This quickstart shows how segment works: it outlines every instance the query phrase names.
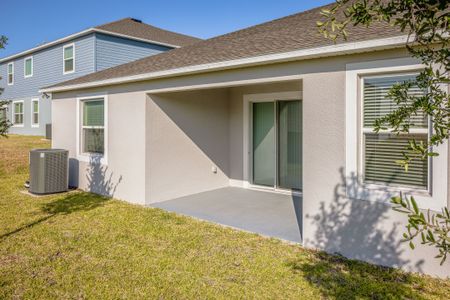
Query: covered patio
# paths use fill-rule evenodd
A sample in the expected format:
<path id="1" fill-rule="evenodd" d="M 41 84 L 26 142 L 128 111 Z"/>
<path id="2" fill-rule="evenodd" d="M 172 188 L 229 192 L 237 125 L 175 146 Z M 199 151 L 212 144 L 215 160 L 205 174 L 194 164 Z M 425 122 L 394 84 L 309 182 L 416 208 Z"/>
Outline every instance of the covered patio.
<path id="1" fill-rule="evenodd" d="M 302 178 L 302 80 L 289 78 L 289 80 L 278 80 L 245 84 L 239 83 L 217 86 L 213 84 L 207 87 L 153 92 L 147 94 L 148 105 L 147 156 L 147 205 L 263 235 L 297 243 L 302 242 L 302 205 L 301 200 Z"/>
<path id="2" fill-rule="evenodd" d="M 278 238 L 284 240 L 297 243 L 301 243 L 301 232 L 302 216 L 301 212 L 302 200 L 300 196 L 298 196 L 233 187 L 226 187 L 152 204 L 151 206 L 173 212 L 224 225 L 270 237 Z"/>

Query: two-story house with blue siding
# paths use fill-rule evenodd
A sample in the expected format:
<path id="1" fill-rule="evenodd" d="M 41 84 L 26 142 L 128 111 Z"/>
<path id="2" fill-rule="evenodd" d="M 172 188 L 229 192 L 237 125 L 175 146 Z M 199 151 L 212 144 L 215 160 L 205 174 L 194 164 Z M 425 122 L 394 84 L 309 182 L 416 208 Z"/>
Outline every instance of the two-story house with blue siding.
<path id="1" fill-rule="evenodd" d="M 161 29 L 131 18 L 127 18 L 82 31 L 55 41 L 47 43 L 26 51 L 0 59 L 0 87 L 5 88 L 0 96 L 0 100 L 7 100 L 12 101 L 6 111 L 6 115 L 13 124 L 9 131 L 11 134 L 46 135 L 46 128 L 51 127 L 51 100 L 38 92 L 39 88 L 54 84 L 152 55 L 191 44 L 196 43 L 200 39 Z"/>

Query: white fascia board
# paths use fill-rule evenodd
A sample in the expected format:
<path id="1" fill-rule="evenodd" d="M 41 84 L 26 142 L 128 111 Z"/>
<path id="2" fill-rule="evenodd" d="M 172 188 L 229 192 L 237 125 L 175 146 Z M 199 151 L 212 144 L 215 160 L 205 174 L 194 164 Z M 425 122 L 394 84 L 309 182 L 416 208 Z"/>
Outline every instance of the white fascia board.
<path id="1" fill-rule="evenodd" d="M 113 36 L 124 38 L 137 41 L 173 48 L 180 48 L 180 46 L 141 38 L 113 32 L 96 28 L 91 28 L 84 30 L 57 40 L 47 43 L 13 55 L 0 59 L 0 63 L 2 63 L 22 56 L 30 54 L 35 52 L 58 44 L 67 42 L 71 40 L 91 33 L 100 33 L 108 35 Z"/>
<path id="2" fill-rule="evenodd" d="M 79 84 L 45 88 L 42 89 L 38 92 L 45 93 L 60 92 L 65 91 L 111 85 L 170 77 L 223 70 L 237 68 L 259 65 L 309 59 L 362 52 L 396 48 L 404 46 L 408 39 L 407 35 L 402 36 L 372 40 L 357 42 L 345 43 L 334 45 L 320 47 L 266 55 L 213 63 L 197 65 L 167 70 L 134 75 L 103 80 Z"/>

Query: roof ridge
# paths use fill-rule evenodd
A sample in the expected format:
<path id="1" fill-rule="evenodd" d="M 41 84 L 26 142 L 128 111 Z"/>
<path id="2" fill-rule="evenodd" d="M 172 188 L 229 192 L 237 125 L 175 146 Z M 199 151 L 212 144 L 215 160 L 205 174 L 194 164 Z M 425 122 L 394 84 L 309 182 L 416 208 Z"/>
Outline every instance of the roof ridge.
<path id="1" fill-rule="evenodd" d="M 138 37 L 146 39 L 150 41 L 154 41 L 177 47 L 189 45 L 202 39 L 185 34 L 169 30 L 150 24 L 143 22 L 142 20 L 136 21 L 137 19 L 129 17 L 94 27 L 94 29 L 107 31 L 107 32 L 124 34 Z"/>
<path id="2" fill-rule="evenodd" d="M 92 28 L 97 28 L 103 26 L 108 25 L 119 22 L 127 20 L 130 20 L 134 18 L 131 17 L 125 17 L 114 21 L 112 21 L 102 24 L 91 27 Z"/>

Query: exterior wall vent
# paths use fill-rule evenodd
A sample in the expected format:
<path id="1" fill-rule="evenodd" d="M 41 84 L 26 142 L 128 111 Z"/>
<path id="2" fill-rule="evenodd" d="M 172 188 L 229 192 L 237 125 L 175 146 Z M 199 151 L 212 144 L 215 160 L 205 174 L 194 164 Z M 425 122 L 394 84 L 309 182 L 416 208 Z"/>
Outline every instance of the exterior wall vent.
<path id="1" fill-rule="evenodd" d="M 64 192 L 68 190 L 68 151 L 61 149 L 35 149 L 30 151 L 30 185 L 29 192 L 36 194 L 46 194 Z"/>

